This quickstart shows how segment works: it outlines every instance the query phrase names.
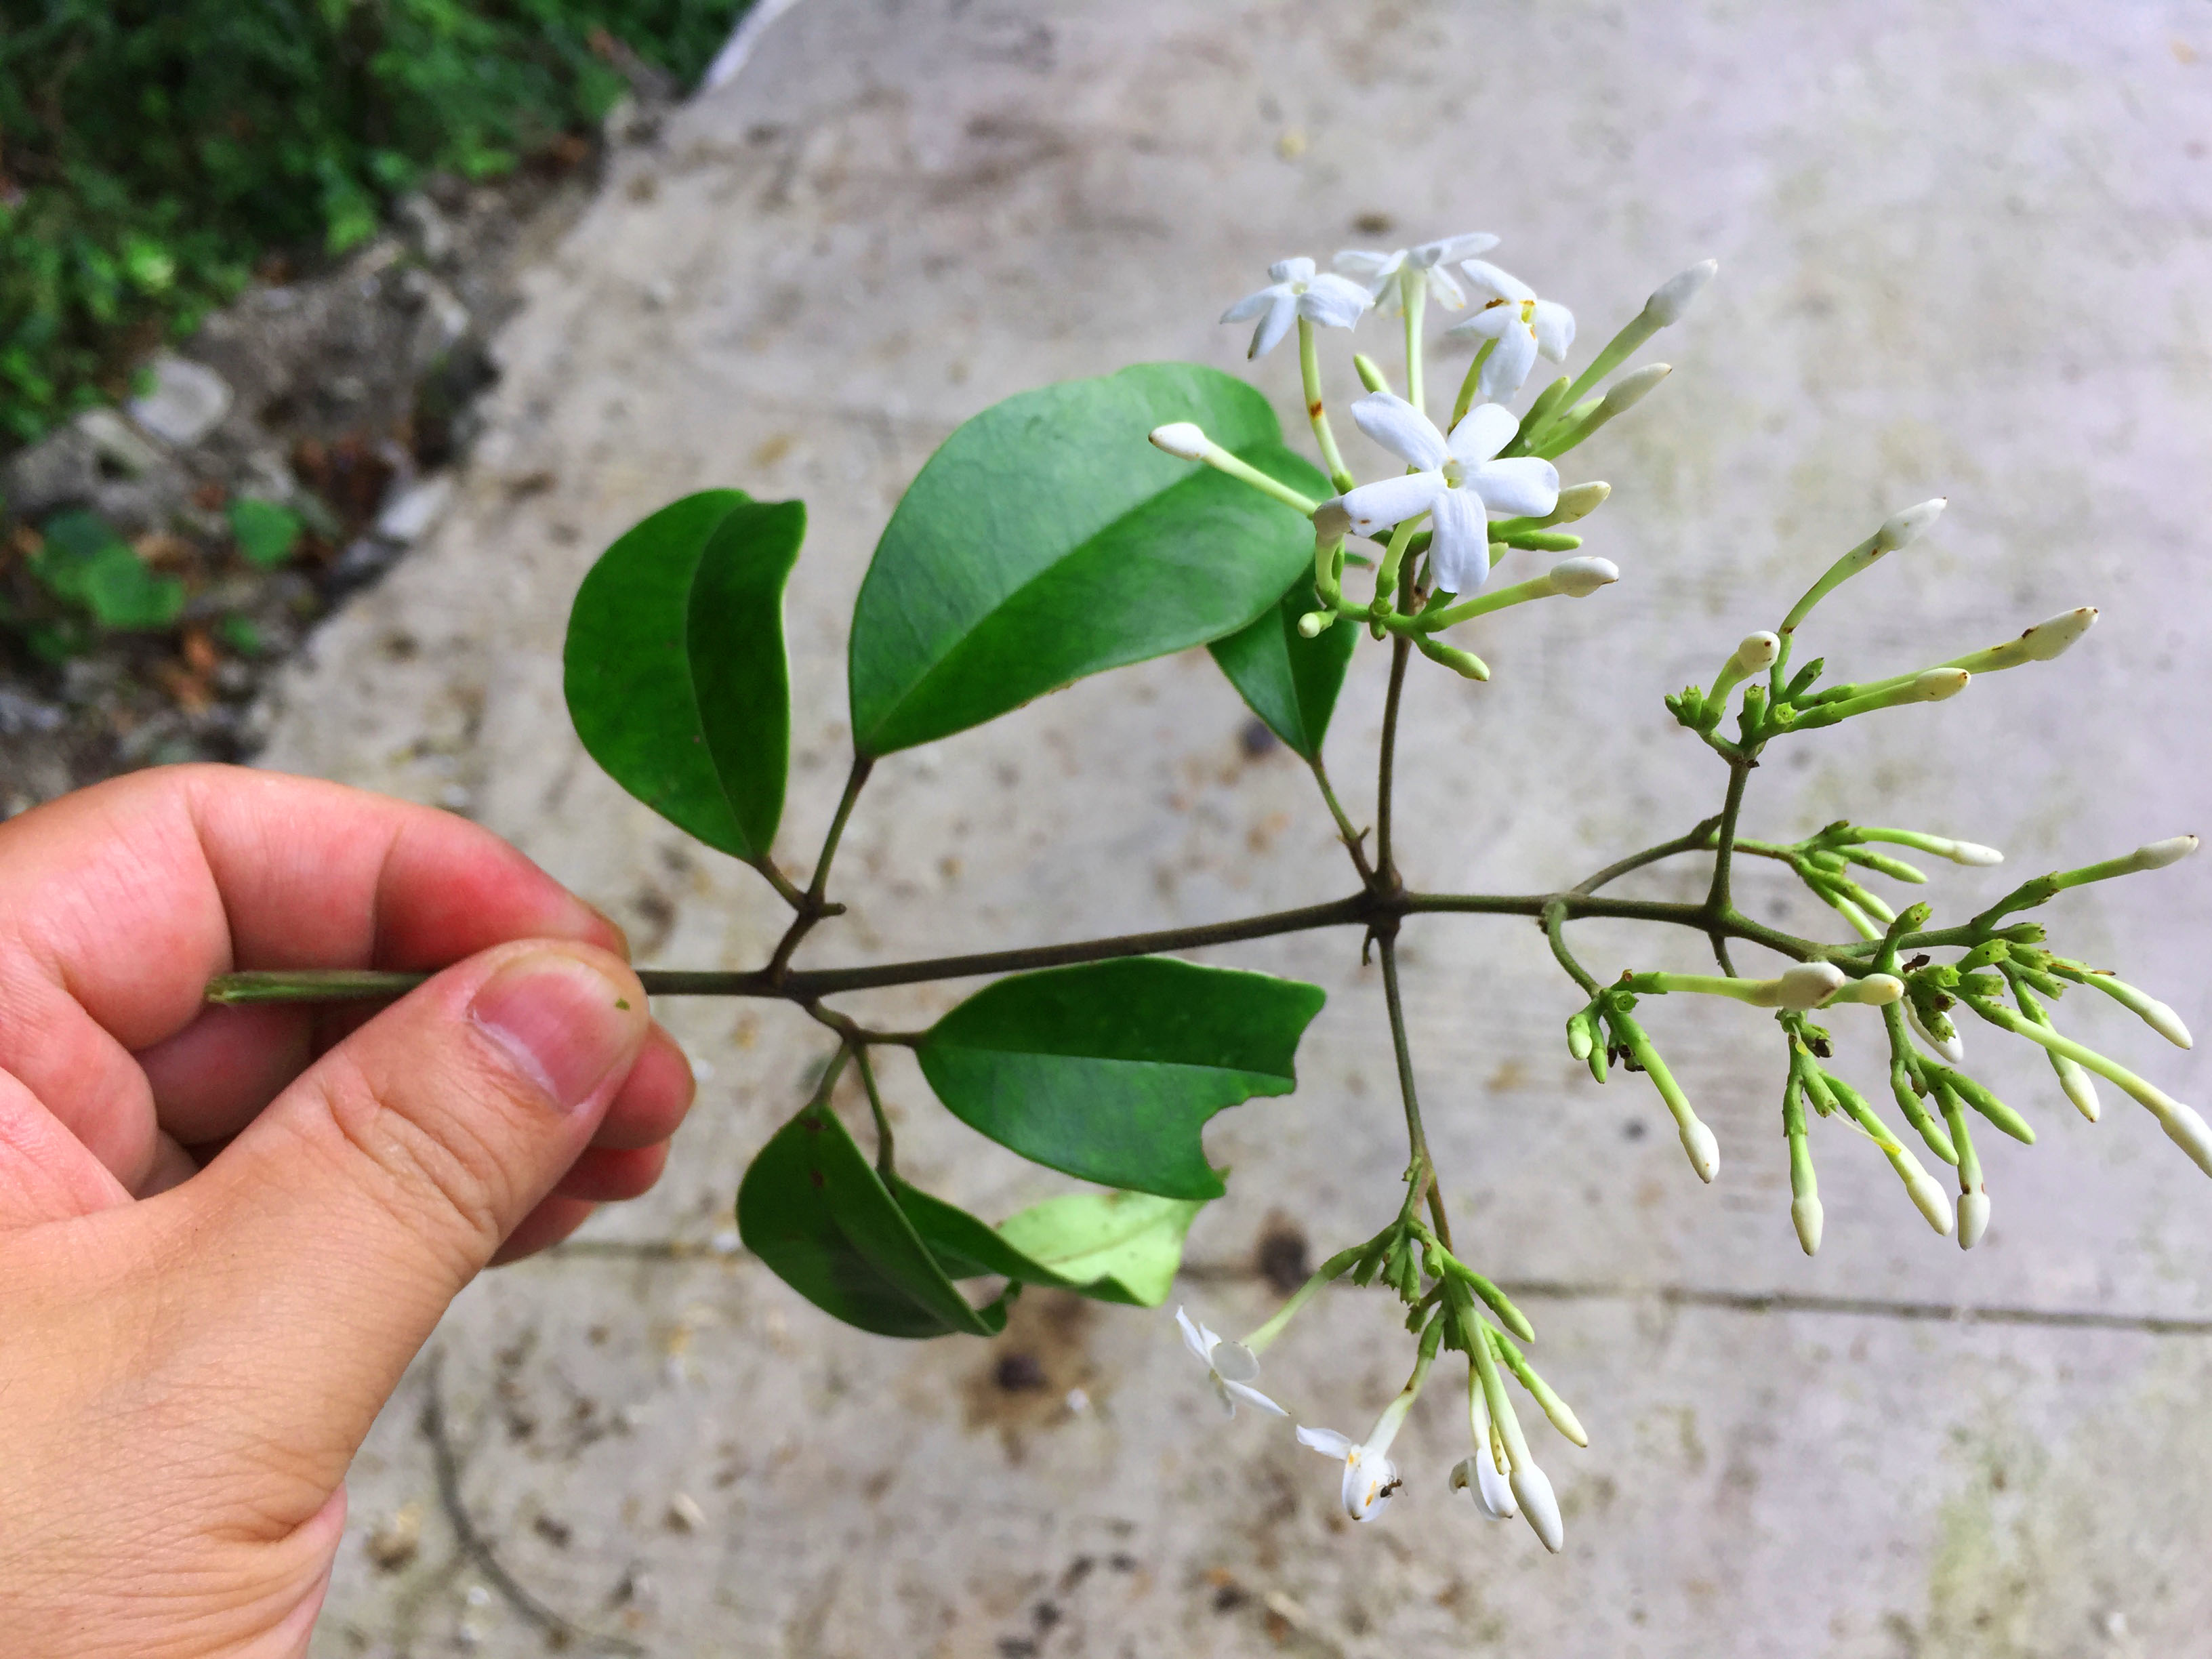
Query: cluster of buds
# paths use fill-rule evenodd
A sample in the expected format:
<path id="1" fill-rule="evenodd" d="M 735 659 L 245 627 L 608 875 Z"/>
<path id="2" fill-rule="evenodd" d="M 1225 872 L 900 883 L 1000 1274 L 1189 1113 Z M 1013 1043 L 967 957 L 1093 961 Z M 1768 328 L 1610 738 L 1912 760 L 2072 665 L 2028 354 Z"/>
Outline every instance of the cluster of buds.
<path id="1" fill-rule="evenodd" d="M 1555 461 L 1646 397 L 1669 371 L 1654 363 L 1599 386 L 1659 329 L 1676 320 L 1717 269 L 1710 259 L 1666 282 L 1578 377 L 1559 376 L 1516 416 L 1500 401 L 1521 392 L 1538 356 L 1562 363 L 1576 336 L 1573 313 L 1478 255 L 1496 246 L 1496 236 L 1477 232 L 1395 251 L 1347 250 L 1336 255 L 1337 273 L 1318 273 L 1312 259 L 1291 258 L 1270 266 L 1270 283 L 1238 301 L 1223 314 L 1226 324 L 1259 319 L 1249 355 L 1261 356 L 1297 328 L 1309 419 L 1337 495 L 1314 502 L 1239 459 L 1191 422 L 1169 422 L 1149 435 L 1164 452 L 1214 467 L 1309 515 L 1316 527 L 1315 608 L 1300 620 L 1309 639 L 1342 619 L 1409 641 L 1425 656 L 1473 680 L 1489 678 L 1480 658 L 1437 636 L 1458 623 L 1536 599 L 1586 597 L 1620 578 L 1618 567 L 1597 556 L 1569 557 L 1538 575 L 1486 592 L 1493 568 L 1512 550 L 1574 554 L 1582 538 L 1562 528 L 1593 513 L 1610 492 L 1601 481 L 1562 487 Z M 1315 343 L 1317 328 L 1351 328 L 1376 307 L 1404 318 L 1406 394 L 1400 396 L 1370 356 L 1354 356 L 1367 394 L 1350 411 L 1361 432 L 1407 465 L 1402 473 L 1360 484 L 1345 462 L 1328 416 Z M 1429 300 L 1474 313 L 1444 336 L 1475 345 L 1449 422 L 1440 427 L 1426 411 L 1422 319 Z M 1347 536 L 1380 541 L 1371 595 L 1361 601 L 1344 593 Z"/>
<path id="2" fill-rule="evenodd" d="M 1777 629 L 1747 635 L 1707 686 L 1692 685 L 1664 700 L 1678 721 L 1731 758 L 1748 755 L 1775 736 L 1820 729 L 1862 714 L 1910 704 L 1944 701 L 1964 691 L 1976 675 L 2056 659 L 2087 633 L 2100 614 L 2094 606 L 2078 607 L 2028 627 L 2015 638 L 1934 665 L 1866 682 L 1834 684 L 1815 690 L 1827 664 L 1816 658 L 1793 675 L 1788 672 L 1791 645 L 1797 629 L 1820 602 L 1843 583 L 1918 538 L 1944 511 L 1947 501 L 1937 497 L 1893 514 L 1828 568 L 1796 603 Z M 1738 728 L 1733 739 L 1719 733 L 1733 703 Z"/>
<path id="3" fill-rule="evenodd" d="M 1413 1373 L 1365 1436 L 1357 1438 L 1335 1430 L 1297 1425 L 1297 1441 L 1340 1463 L 1340 1502 L 1350 1518 L 1364 1523 L 1380 1518 L 1405 1480 L 1391 1449 L 1439 1354 L 1448 1349 L 1467 1356 L 1472 1453 L 1449 1471 L 1449 1489 L 1468 1492 L 1480 1512 L 1494 1519 L 1525 1518 L 1548 1551 L 1564 1547 L 1563 1520 L 1551 1482 L 1533 1455 L 1503 1380 L 1509 1372 L 1561 1436 L 1577 1447 L 1587 1447 L 1589 1437 L 1574 1413 L 1529 1364 L 1519 1343 L 1534 1340 L 1534 1330 L 1521 1310 L 1492 1282 L 1462 1262 L 1415 1213 L 1411 1202 L 1390 1228 L 1325 1262 L 1271 1319 L 1241 1341 L 1225 1340 L 1176 1310 L 1185 1347 L 1207 1368 L 1207 1382 L 1230 1417 L 1240 1402 L 1281 1416 L 1284 1409 L 1253 1387 L 1261 1354 L 1319 1290 L 1342 1279 L 1361 1286 L 1380 1280 L 1407 1305 L 1407 1328 L 1419 1337 Z"/>

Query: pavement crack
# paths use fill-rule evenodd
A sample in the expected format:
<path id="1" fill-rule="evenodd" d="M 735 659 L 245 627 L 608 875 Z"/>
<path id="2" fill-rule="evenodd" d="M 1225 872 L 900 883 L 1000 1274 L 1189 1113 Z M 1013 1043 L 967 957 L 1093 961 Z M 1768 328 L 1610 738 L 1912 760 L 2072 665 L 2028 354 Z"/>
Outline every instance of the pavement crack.
<path id="1" fill-rule="evenodd" d="M 428 1364 L 425 1399 L 418 1425 L 432 1452 L 436 1487 L 441 1509 L 453 1530 L 461 1556 L 471 1564 L 516 1613 L 539 1630 L 553 1648 L 642 1656 L 646 1650 L 626 1638 L 593 1632 L 560 1614 L 520 1583 L 503 1564 L 467 1509 L 459 1487 L 464 1461 L 454 1446 L 447 1419 L 443 1384 L 443 1352 L 434 1355 Z"/>

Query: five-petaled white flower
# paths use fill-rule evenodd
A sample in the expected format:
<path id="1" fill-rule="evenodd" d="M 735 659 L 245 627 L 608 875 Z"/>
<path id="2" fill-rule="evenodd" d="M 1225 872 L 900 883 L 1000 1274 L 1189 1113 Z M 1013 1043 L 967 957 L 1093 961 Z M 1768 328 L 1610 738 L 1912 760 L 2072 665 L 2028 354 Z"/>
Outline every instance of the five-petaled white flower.
<path id="1" fill-rule="evenodd" d="M 1361 1445 L 1336 1431 L 1299 1426 L 1296 1432 L 1299 1443 L 1344 1462 L 1341 1497 L 1346 1513 L 1356 1521 L 1367 1522 L 1378 1518 L 1401 1483 L 1395 1462 L 1387 1455 L 1389 1435 L 1380 1436 L 1373 1445 Z"/>
<path id="2" fill-rule="evenodd" d="M 1493 459 L 1519 429 L 1516 417 L 1498 404 L 1478 404 L 1445 437 L 1419 409 L 1389 392 L 1375 392 L 1352 404 L 1353 418 L 1366 434 L 1418 469 L 1410 474 L 1362 485 L 1346 493 L 1341 501 L 1355 532 L 1364 536 L 1425 512 L 1432 514 L 1431 565 L 1437 587 L 1454 593 L 1471 593 L 1484 586 L 1489 573 L 1486 511 L 1540 517 L 1553 511 L 1559 490 L 1558 472 L 1551 462 L 1533 457 Z"/>
<path id="3" fill-rule="evenodd" d="M 1556 363 L 1563 362 L 1575 333 L 1575 319 L 1565 306 L 1538 298 L 1534 289 L 1495 265 L 1479 259 L 1467 259 L 1460 265 L 1483 307 L 1473 317 L 1447 331 L 1449 337 L 1484 337 L 1498 343 L 1480 370 L 1478 393 L 1486 401 L 1509 396 L 1521 390 L 1538 354 Z"/>
<path id="4" fill-rule="evenodd" d="M 1326 326 L 1350 328 L 1375 301 L 1364 286 L 1346 277 L 1329 273 L 1317 274 L 1314 260 L 1301 257 L 1276 262 L 1269 267 L 1270 285 L 1242 298 L 1225 311 L 1219 321 L 1227 324 L 1260 317 L 1247 356 L 1255 359 L 1271 350 L 1289 331 L 1294 320 L 1300 318 Z"/>
<path id="5" fill-rule="evenodd" d="M 1208 1368 L 1209 1379 L 1227 1417 L 1233 1418 L 1239 1401 L 1279 1417 L 1289 1415 L 1284 1409 L 1249 1383 L 1259 1373 L 1258 1359 L 1241 1344 L 1221 1338 L 1206 1328 L 1193 1322 L 1179 1306 L 1176 1316 L 1188 1349 Z"/>
<path id="6" fill-rule="evenodd" d="M 1497 245 L 1499 238 L 1488 233 L 1471 233 L 1393 251 L 1343 250 L 1334 256 L 1335 269 L 1366 284 L 1377 303 L 1387 303 L 1393 311 L 1402 309 L 1401 274 L 1416 273 L 1426 283 L 1428 292 L 1449 309 L 1459 310 L 1466 304 L 1466 295 L 1445 267 L 1448 263 L 1480 253 Z"/>

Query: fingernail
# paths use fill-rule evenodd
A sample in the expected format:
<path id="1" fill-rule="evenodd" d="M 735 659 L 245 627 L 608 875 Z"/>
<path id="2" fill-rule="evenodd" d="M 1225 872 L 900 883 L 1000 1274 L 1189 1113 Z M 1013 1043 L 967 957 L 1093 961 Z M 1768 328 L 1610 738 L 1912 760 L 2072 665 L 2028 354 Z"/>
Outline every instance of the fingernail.
<path id="1" fill-rule="evenodd" d="M 645 1016 L 635 994 L 574 957 L 545 951 L 507 963 L 480 988 L 468 1011 L 471 1022 L 495 1044 L 562 1109 L 573 1109 L 591 1098 L 617 1064 L 635 1055 Z"/>

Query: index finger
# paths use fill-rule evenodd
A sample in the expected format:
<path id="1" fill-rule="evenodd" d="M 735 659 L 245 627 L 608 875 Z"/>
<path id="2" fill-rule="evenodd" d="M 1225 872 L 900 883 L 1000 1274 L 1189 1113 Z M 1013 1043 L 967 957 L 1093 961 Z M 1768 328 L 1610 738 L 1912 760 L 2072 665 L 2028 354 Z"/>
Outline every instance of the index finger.
<path id="1" fill-rule="evenodd" d="M 435 969 L 503 941 L 532 936 L 576 939 L 621 952 L 624 942 L 613 924 L 492 833 L 451 814 L 330 783 L 230 767 L 197 765 L 150 769 L 68 795 L 0 825 L 0 1066 L 22 1080 L 128 1183 L 127 1169 L 109 1158 L 150 1134 L 154 1094 L 132 1054 L 173 1040 L 203 1017 L 206 981 L 238 968 Z M 187 1069 L 226 1074 L 234 1085 L 308 1045 L 313 1012 L 295 1009 L 289 1020 L 264 1018 L 210 1025 Z"/>

